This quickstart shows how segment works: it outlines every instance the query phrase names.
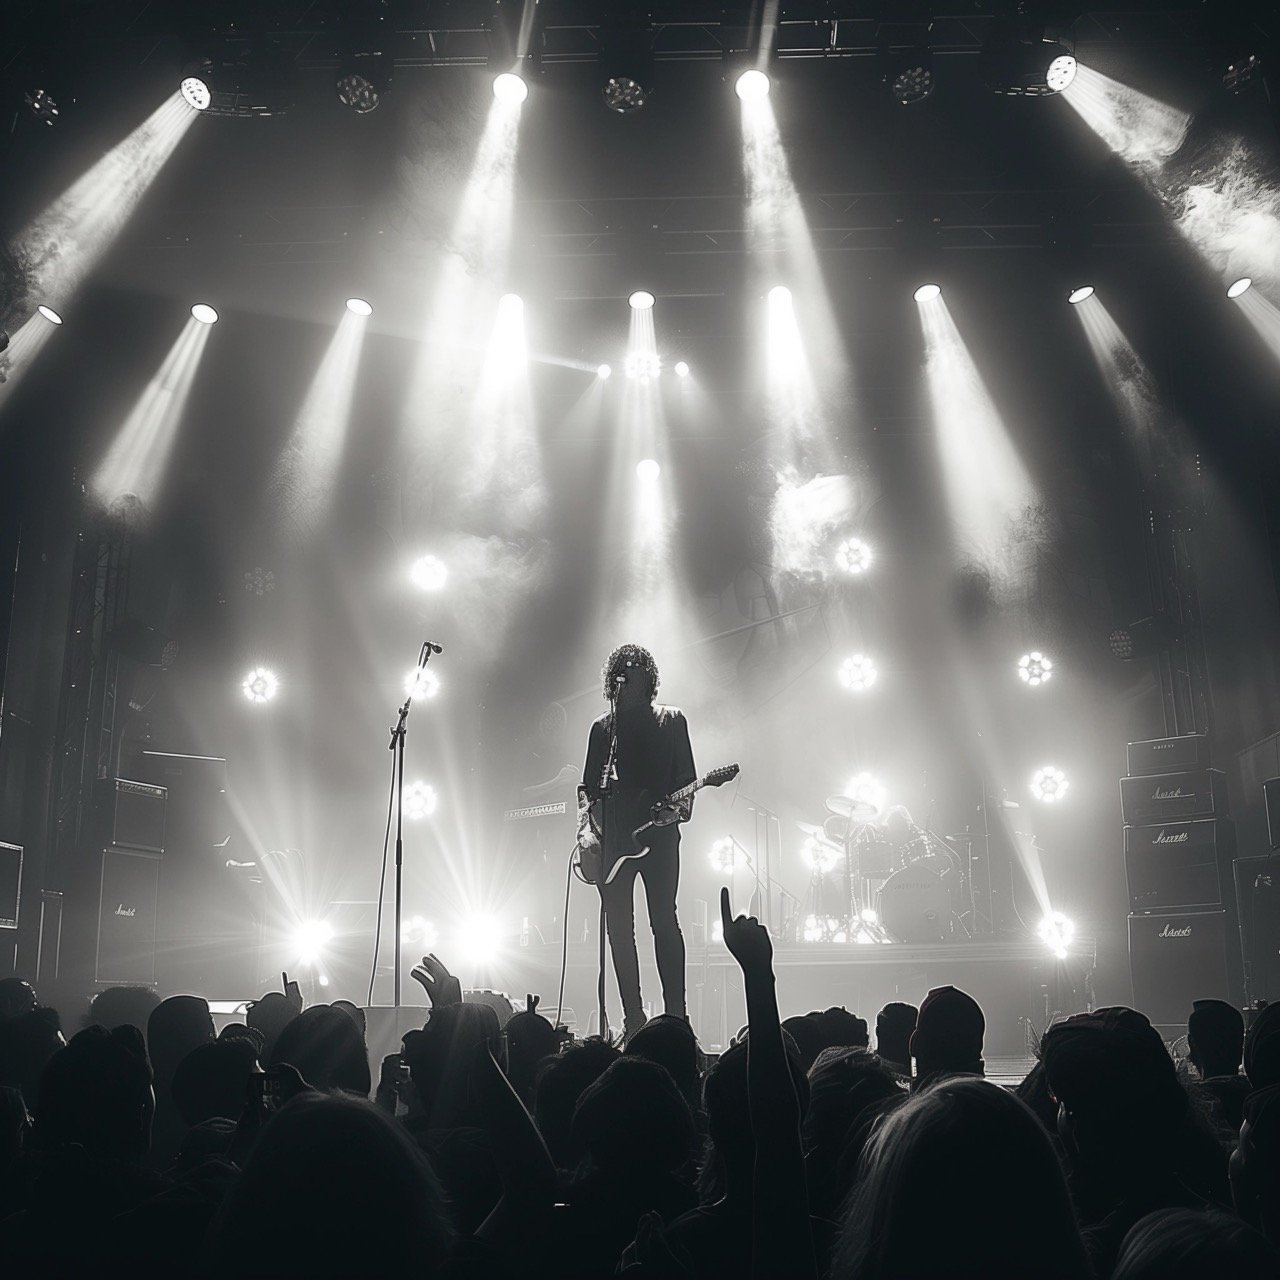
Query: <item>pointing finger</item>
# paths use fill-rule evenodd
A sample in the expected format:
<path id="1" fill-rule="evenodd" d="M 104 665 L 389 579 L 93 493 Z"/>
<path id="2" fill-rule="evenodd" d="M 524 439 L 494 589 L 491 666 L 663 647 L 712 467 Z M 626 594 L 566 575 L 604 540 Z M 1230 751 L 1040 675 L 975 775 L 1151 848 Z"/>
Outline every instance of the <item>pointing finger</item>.
<path id="1" fill-rule="evenodd" d="M 720 896 L 720 903 L 722 924 L 726 933 L 732 921 L 732 912 L 730 902 L 730 891 L 728 886 L 722 886 Z"/>

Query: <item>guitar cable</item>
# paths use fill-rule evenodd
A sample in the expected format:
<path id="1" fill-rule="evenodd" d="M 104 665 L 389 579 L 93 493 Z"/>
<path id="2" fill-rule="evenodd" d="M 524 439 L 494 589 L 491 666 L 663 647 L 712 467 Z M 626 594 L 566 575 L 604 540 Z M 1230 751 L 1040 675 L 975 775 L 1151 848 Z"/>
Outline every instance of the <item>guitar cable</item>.
<path id="1" fill-rule="evenodd" d="M 570 850 L 567 866 L 564 909 L 562 917 L 562 958 L 557 1006 L 557 1023 L 564 1025 L 563 1010 L 563 998 L 566 981 L 570 894 L 573 876 L 576 864 L 575 859 L 577 848 L 576 843 Z"/>

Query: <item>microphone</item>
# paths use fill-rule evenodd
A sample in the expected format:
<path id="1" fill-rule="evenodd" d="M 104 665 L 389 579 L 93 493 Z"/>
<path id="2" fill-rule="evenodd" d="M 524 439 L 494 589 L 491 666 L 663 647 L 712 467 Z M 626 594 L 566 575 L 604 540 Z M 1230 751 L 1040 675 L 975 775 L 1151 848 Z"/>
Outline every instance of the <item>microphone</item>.
<path id="1" fill-rule="evenodd" d="M 424 641 L 424 649 L 429 652 L 440 654 L 442 653 L 442 647 L 438 644 L 428 641 Z"/>
<path id="2" fill-rule="evenodd" d="M 616 684 L 625 684 L 627 681 L 626 675 L 619 673 L 613 677 L 613 682 Z"/>

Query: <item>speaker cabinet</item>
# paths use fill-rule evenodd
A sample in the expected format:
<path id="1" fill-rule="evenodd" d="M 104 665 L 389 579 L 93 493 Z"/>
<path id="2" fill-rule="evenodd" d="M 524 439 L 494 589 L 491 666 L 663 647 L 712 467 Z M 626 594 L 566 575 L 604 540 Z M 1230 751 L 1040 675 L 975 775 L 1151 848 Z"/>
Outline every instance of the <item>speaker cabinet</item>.
<path id="1" fill-rule="evenodd" d="M 1152 776 L 1169 773 L 1207 769 L 1210 764 L 1208 738 L 1204 735 L 1183 735 L 1176 737 L 1129 743 L 1127 747 L 1127 766 L 1129 776 Z"/>
<path id="2" fill-rule="evenodd" d="M 1123 820 L 1127 825 L 1142 825 L 1227 815 L 1227 790 L 1225 776 L 1221 770 L 1204 769 L 1195 771 L 1138 777 L 1121 778 L 1121 804 Z"/>
<path id="3" fill-rule="evenodd" d="M 1229 937 L 1226 914 L 1223 910 L 1183 911 L 1130 915 L 1128 919 L 1131 971 L 1135 1008 L 1146 1015 L 1153 1024 L 1184 1026 L 1194 1000 L 1206 998 L 1230 999 L 1228 947 L 1235 941 Z"/>
<path id="4" fill-rule="evenodd" d="M 1229 867 L 1235 850 L 1234 824 L 1228 819 L 1213 819 L 1124 828 L 1125 866 L 1132 912 L 1221 905 L 1223 884 L 1230 877 L 1222 873 Z"/>
<path id="5" fill-rule="evenodd" d="M 1239 859 L 1234 863 L 1236 898 L 1239 913 L 1242 948 L 1248 970 L 1248 995 L 1251 1000 L 1260 998 L 1269 1002 L 1280 1000 L 1280 854 Z"/>
<path id="6" fill-rule="evenodd" d="M 136 985 L 153 985 L 155 979 L 157 902 L 161 859 L 156 854 L 108 847 L 102 854 L 95 980 L 100 983 L 118 983 Z"/>
<path id="7" fill-rule="evenodd" d="M 0 929 L 16 930 L 19 924 L 23 855 L 23 847 L 0 841 Z"/>

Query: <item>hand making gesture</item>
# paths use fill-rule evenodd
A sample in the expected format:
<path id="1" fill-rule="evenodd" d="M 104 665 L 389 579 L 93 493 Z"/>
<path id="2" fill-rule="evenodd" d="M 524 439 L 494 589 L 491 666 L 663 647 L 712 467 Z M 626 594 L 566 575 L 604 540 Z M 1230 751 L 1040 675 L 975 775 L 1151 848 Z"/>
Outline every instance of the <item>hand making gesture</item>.
<path id="1" fill-rule="evenodd" d="M 433 953 L 422 957 L 421 962 L 411 970 L 411 975 L 424 989 L 428 995 L 433 1009 L 446 1005 L 462 1003 L 462 991 L 460 979 L 452 975 L 445 965 Z"/>
<path id="2" fill-rule="evenodd" d="M 771 972 L 773 951 L 768 930 L 754 917 L 732 915 L 729 887 L 721 887 L 720 904 L 724 943 L 747 977 L 760 976 Z"/>

